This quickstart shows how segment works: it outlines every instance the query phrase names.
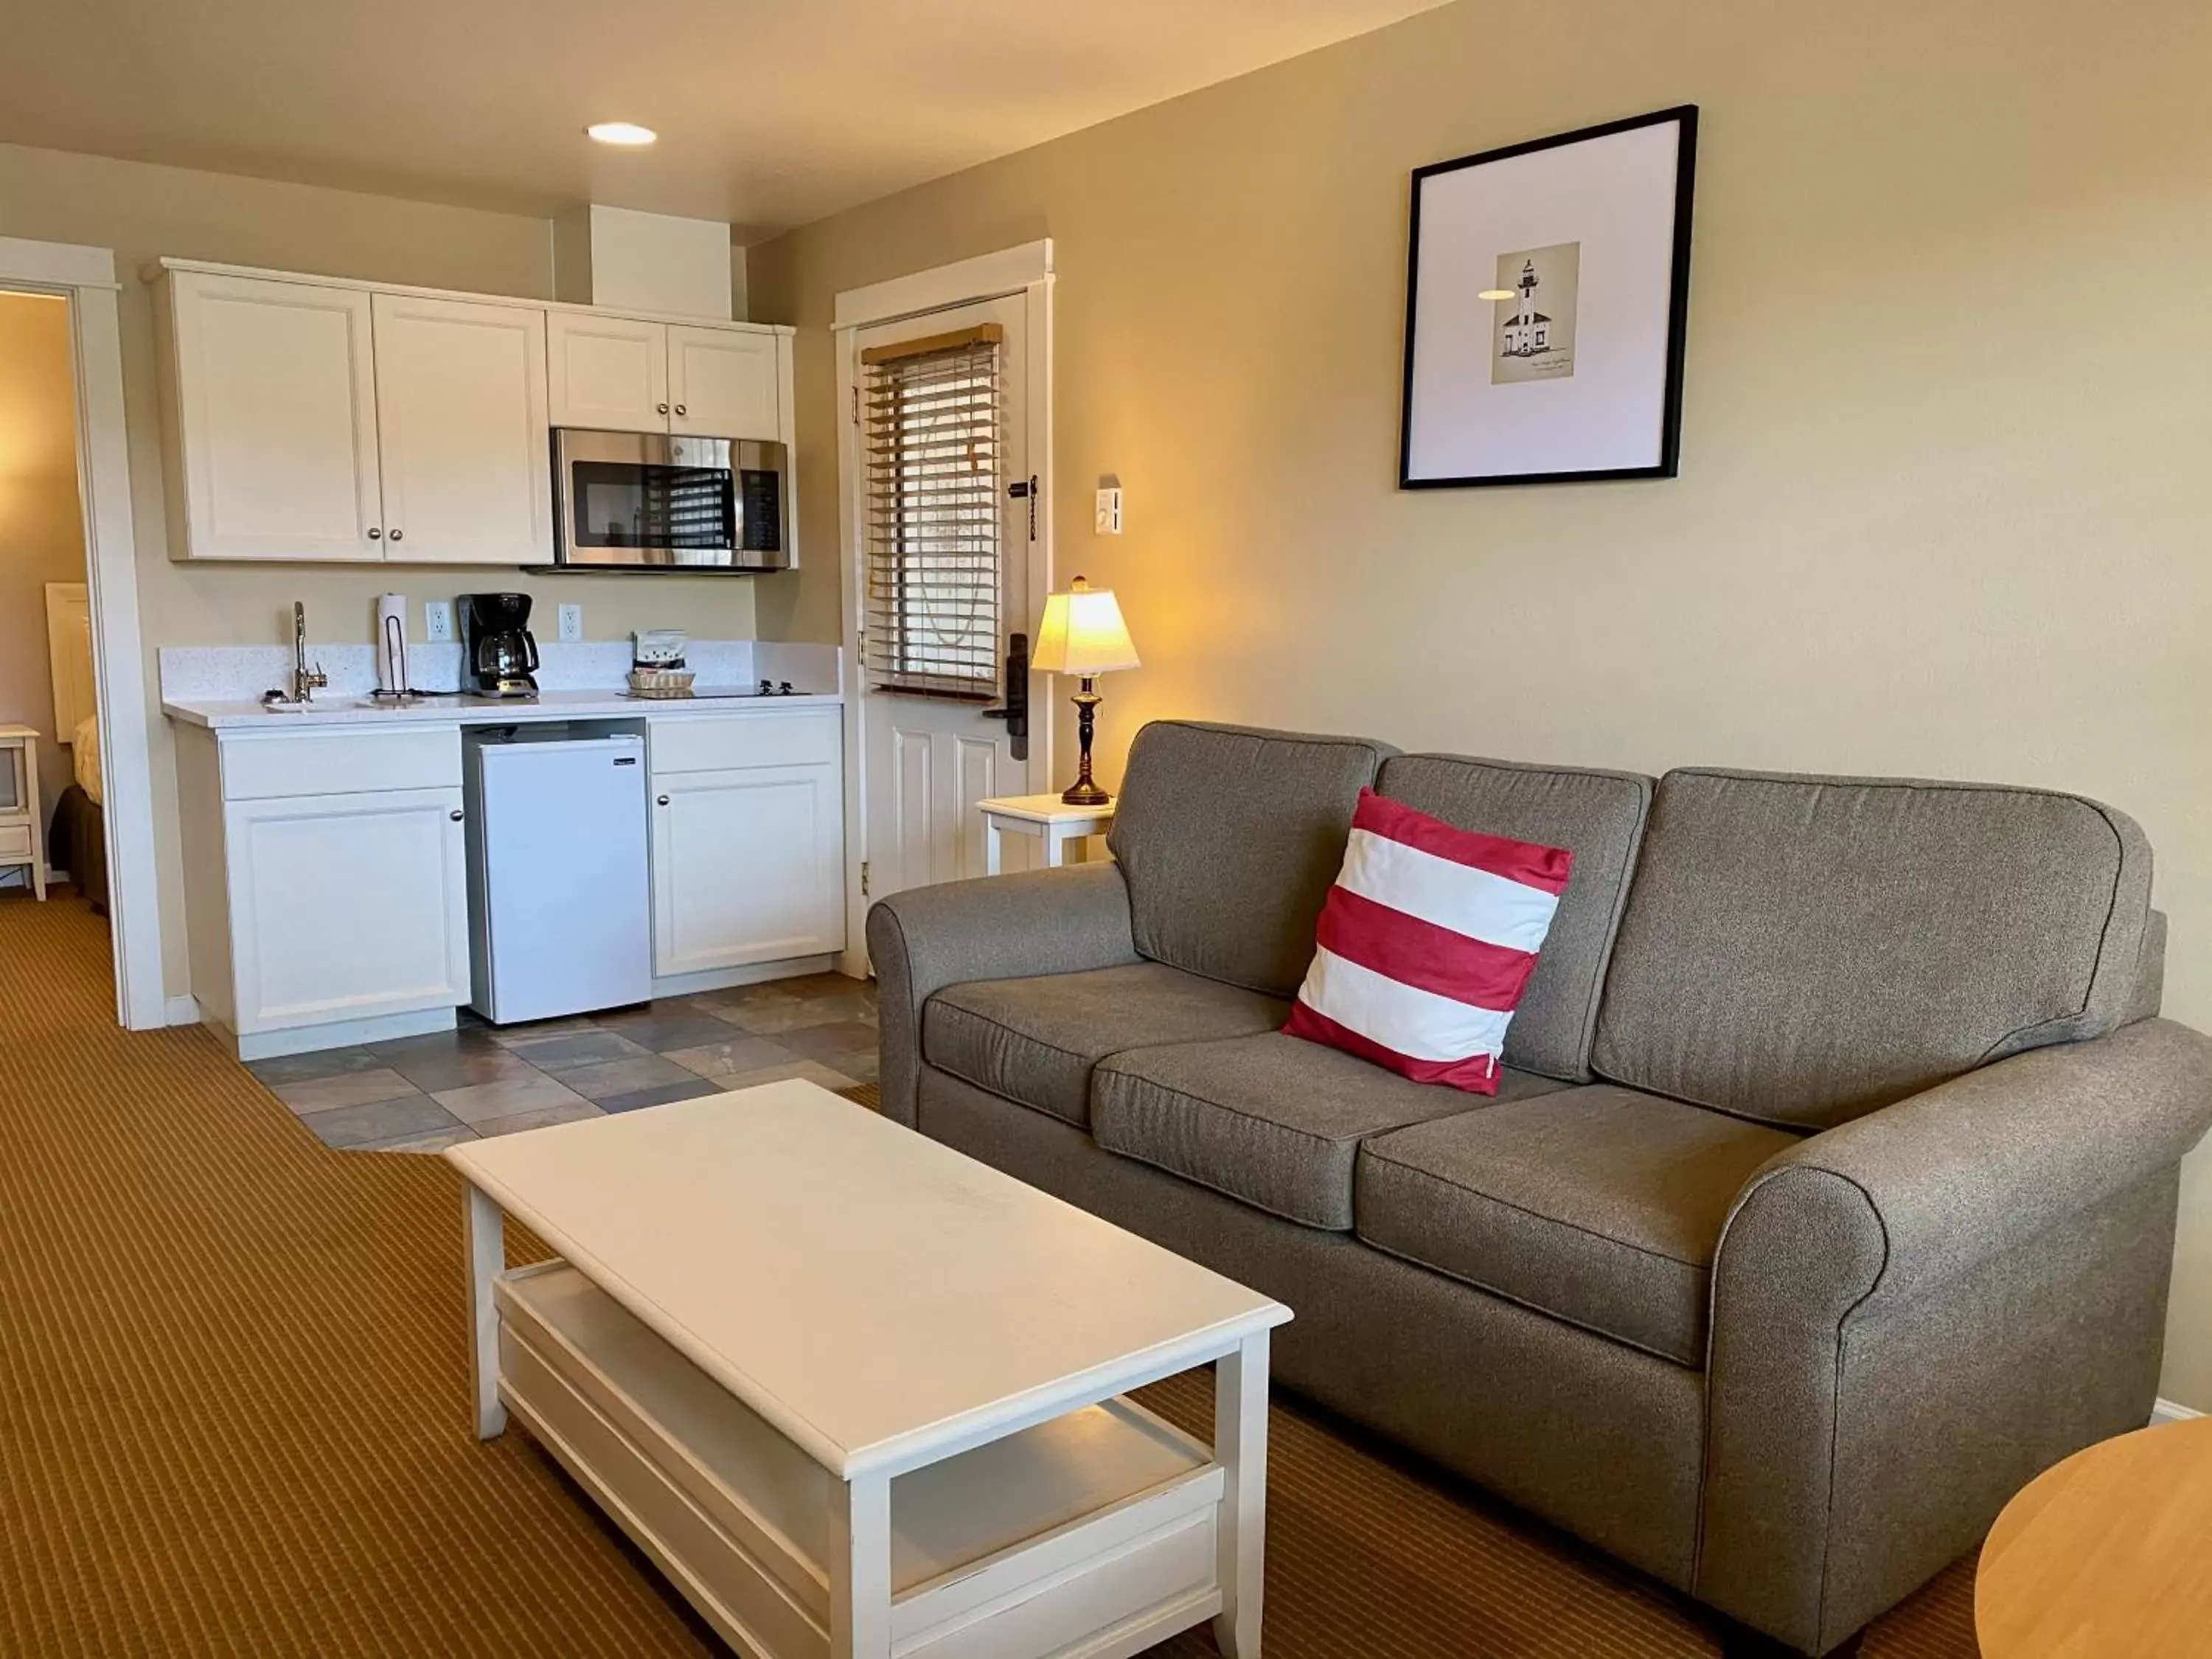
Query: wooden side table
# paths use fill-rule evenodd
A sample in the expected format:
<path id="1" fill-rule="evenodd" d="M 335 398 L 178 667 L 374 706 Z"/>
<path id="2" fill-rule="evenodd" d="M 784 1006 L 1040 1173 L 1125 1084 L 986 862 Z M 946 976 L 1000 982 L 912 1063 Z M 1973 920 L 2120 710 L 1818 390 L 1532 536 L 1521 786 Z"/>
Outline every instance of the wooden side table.
<path id="1" fill-rule="evenodd" d="M 1106 831 L 1112 823 L 1117 804 L 1115 799 L 1097 806 L 1068 805 L 1057 793 L 1017 797 L 985 799 L 977 804 L 983 818 L 986 875 L 1001 873 L 1003 835 L 1011 833 L 1031 836 L 1042 841 L 1045 866 L 1056 868 L 1066 862 L 1065 849 L 1069 842 Z"/>
<path id="2" fill-rule="evenodd" d="M 2212 1627 L 2212 1561 L 2205 1545 L 2212 1534 L 2212 1418 L 2201 1418 L 2128 1433 L 2084 1449 L 2045 1472 L 2011 1499 L 1991 1529 L 1979 1559 L 1975 1595 L 1977 1634 L 1985 1659 L 2059 1659 L 2075 1655 L 2125 1655 L 2130 1659 L 2178 1659 L 2206 1654 Z"/>
<path id="3" fill-rule="evenodd" d="M 47 897 L 46 861 L 40 793 L 37 748 L 40 733 L 33 728 L 20 725 L 0 725 L 0 777 L 12 774 L 12 787 L 5 805 L 0 805 L 0 870 L 27 865 L 31 872 L 31 885 L 38 900 Z"/>

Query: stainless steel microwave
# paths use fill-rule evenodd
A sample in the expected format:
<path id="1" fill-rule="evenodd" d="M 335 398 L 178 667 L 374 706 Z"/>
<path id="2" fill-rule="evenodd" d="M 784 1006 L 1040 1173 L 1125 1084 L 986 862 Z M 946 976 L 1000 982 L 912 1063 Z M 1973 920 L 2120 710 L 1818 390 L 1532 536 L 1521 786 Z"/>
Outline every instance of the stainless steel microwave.
<path id="1" fill-rule="evenodd" d="M 790 565 L 788 453 L 780 442 L 557 428 L 554 433 L 556 565 L 594 568 L 750 572 L 781 571 Z"/>

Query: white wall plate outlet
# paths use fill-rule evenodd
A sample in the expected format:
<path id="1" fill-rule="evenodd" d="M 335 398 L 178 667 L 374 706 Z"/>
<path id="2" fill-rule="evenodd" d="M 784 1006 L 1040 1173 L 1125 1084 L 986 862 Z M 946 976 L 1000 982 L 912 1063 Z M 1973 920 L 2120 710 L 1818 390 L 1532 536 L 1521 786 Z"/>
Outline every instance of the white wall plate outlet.
<path id="1" fill-rule="evenodd" d="M 1102 535 L 1120 535 L 1122 532 L 1122 489 L 1117 485 L 1099 488 L 1096 492 L 1094 532 Z"/>
<path id="2" fill-rule="evenodd" d="M 581 604 L 563 604 L 558 606 L 558 639 L 565 642 L 580 642 L 584 639 L 583 609 Z"/>
<path id="3" fill-rule="evenodd" d="M 453 638 L 453 607 L 450 601 L 431 600 L 424 603 L 425 638 L 431 642 L 451 641 Z"/>

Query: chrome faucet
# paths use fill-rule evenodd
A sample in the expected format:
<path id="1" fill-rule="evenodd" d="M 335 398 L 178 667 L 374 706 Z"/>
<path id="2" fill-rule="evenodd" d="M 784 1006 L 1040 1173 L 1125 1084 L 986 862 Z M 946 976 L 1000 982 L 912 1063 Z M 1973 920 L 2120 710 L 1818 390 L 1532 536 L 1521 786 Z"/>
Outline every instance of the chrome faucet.
<path id="1" fill-rule="evenodd" d="M 290 678 L 290 702 L 304 704 L 311 701 L 313 690 L 328 686 L 327 677 L 318 665 L 311 669 L 307 659 L 305 610 L 303 602 L 295 601 L 294 610 L 295 635 L 295 663 Z"/>

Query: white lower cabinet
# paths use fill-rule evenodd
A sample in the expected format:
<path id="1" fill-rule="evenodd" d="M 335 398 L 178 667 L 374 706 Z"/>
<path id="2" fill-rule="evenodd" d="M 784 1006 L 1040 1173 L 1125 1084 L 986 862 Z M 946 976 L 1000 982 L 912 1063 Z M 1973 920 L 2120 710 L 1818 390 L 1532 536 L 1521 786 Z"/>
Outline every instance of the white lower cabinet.
<path id="1" fill-rule="evenodd" d="M 175 728 L 192 994 L 205 1019 L 228 1031 L 246 1059 L 397 1037 L 447 1024 L 471 995 L 467 824 L 458 727 L 396 720 L 391 725 L 300 730 Z M 841 717 L 834 707 L 649 720 L 651 902 L 655 977 L 727 974 L 719 983 L 741 982 L 744 969 L 836 953 L 845 944 Z"/>
<path id="2" fill-rule="evenodd" d="M 818 764 L 665 775 L 654 779 L 653 864 L 655 973 L 671 975 L 829 952 L 842 948 L 842 885 L 837 858 L 842 839 L 841 782 L 833 766 Z"/>
<path id="3" fill-rule="evenodd" d="M 228 1030 L 246 1059 L 392 1036 L 445 1022 L 471 995 L 465 830 L 456 728 L 226 734 L 180 726 L 177 753 L 192 992 L 204 1018 Z"/>
<path id="4" fill-rule="evenodd" d="M 234 955 L 235 1031 L 241 1036 L 307 1024 L 358 1020 L 458 1006 L 470 996 L 465 845 L 462 790 L 457 787 L 232 801 L 225 805 L 225 837 Z"/>
<path id="5" fill-rule="evenodd" d="M 649 721 L 653 796 L 652 873 L 655 974 L 672 976 L 833 952 L 844 946 L 841 735 L 836 711 L 819 708 L 785 714 L 763 712 L 725 718 Z"/>

